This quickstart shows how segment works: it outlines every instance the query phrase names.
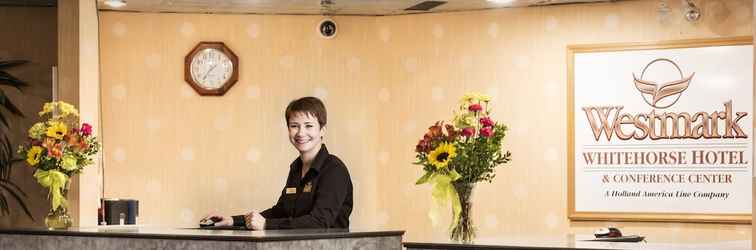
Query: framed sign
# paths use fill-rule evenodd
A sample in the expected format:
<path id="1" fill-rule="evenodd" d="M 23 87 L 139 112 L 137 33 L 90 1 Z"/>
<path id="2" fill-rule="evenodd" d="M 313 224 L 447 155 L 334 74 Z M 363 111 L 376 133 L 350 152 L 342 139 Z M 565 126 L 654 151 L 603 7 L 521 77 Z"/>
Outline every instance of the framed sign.
<path id="1" fill-rule="evenodd" d="M 688 40 L 658 43 L 642 43 L 568 46 L 568 216 L 572 220 L 656 221 L 751 223 L 751 192 L 753 153 L 753 49 L 751 36 L 725 39 Z"/>

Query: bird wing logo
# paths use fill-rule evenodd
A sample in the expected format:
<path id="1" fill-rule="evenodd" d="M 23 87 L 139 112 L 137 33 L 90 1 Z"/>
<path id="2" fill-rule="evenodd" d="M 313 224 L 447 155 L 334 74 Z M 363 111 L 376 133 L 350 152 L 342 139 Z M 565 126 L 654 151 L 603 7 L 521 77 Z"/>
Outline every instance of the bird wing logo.
<path id="1" fill-rule="evenodd" d="M 684 91 L 688 88 L 695 73 L 692 73 L 689 77 L 684 77 L 682 71 L 676 63 L 666 58 L 661 58 L 651 61 L 643 70 L 640 77 L 637 77 L 633 72 L 634 86 L 640 91 L 641 95 L 646 103 L 655 108 L 663 109 L 671 106 L 678 101 Z M 647 70 L 654 64 L 661 62 L 666 62 L 671 64 L 676 68 L 680 75 L 680 79 L 661 83 L 650 80 L 644 79 Z M 671 102 L 664 99 L 675 98 Z"/>

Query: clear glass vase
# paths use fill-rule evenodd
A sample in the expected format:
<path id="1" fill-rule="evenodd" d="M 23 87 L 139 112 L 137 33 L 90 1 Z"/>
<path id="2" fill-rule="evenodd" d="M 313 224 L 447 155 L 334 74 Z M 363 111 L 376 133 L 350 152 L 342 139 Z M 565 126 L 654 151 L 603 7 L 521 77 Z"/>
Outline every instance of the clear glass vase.
<path id="1" fill-rule="evenodd" d="M 45 218 L 45 224 L 48 229 L 66 229 L 72 226 L 73 222 L 72 217 L 68 214 L 67 207 L 67 195 L 69 190 L 70 184 L 70 178 L 65 184 L 63 189 L 61 190 L 61 194 L 63 198 L 63 203 L 55 209 L 51 208 L 46 217 Z"/>
<path id="2" fill-rule="evenodd" d="M 66 229 L 72 226 L 73 222 L 72 218 L 69 215 L 66 208 L 64 206 L 60 206 L 56 209 L 51 209 L 45 218 L 45 223 L 48 229 Z"/>
<path id="3" fill-rule="evenodd" d="M 452 226 L 450 233 L 451 240 L 463 243 L 472 243 L 476 234 L 476 229 L 473 224 L 471 211 L 472 209 L 471 195 L 476 184 L 472 183 L 454 182 L 453 185 L 460 199 L 461 210 L 459 220 L 456 224 Z"/>

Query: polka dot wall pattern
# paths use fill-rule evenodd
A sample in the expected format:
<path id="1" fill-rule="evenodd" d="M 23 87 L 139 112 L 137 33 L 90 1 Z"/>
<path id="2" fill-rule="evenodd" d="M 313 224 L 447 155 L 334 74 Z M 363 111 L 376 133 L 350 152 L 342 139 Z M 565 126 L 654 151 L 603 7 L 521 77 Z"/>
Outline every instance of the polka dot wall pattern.
<path id="1" fill-rule="evenodd" d="M 361 62 L 360 58 L 355 57 L 351 57 L 353 58 L 350 58 L 347 64 L 347 70 L 351 73 L 356 73 L 360 72 L 361 68 Z"/>
<path id="2" fill-rule="evenodd" d="M 312 95 L 323 100 L 327 99 L 329 94 L 329 92 L 326 88 L 322 87 L 317 87 L 313 90 Z"/>
<path id="3" fill-rule="evenodd" d="M 197 219 L 197 218 L 193 209 L 189 208 L 183 208 L 179 211 L 178 215 L 181 222 L 187 224 L 195 222 Z"/>
<path id="4" fill-rule="evenodd" d="M 154 118 L 148 118 L 145 123 L 145 128 L 150 132 L 157 132 L 161 127 L 161 123 L 160 119 Z"/>
<path id="5" fill-rule="evenodd" d="M 185 83 L 181 83 L 180 92 L 181 97 L 185 99 L 191 98 L 192 97 L 197 96 L 194 89 L 192 87 Z"/>
<path id="6" fill-rule="evenodd" d="M 190 37 L 195 34 L 195 29 L 193 23 L 189 22 L 185 22 L 181 24 L 179 28 L 179 32 L 182 36 L 186 37 Z"/>
<path id="7" fill-rule="evenodd" d="M 531 60 L 530 56 L 526 55 L 517 55 L 515 56 L 514 57 L 514 63 L 515 67 L 519 70 L 527 70 L 530 65 L 531 61 Z"/>
<path id="8" fill-rule="evenodd" d="M 604 22 L 604 27 L 607 29 L 617 29 L 619 25 L 619 16 L 616 14 L 612 14 L 614 13 L 606 15 Z"/>
<path id="9" fill-rule="evenodd" d="M 279 60 L 279 64 L 282 68 L 287 69 L 292 69 L 294 66 L 294 57 L 289 55 L 284 55 L 286 56 L 282 56 Z"/>
<path id="10" fill-rule="evenodd" d="M 224 193 L 228 191 L 228 187 L 229 185 L 227 179 L 223 177 L 216 177 L 214 181 L 214 188 L 217 193 Z"/>
<path id="11" fill-rule="evenodd" d="M 544 223 L 547 229 L 556 229 L 559 223 L 559 216 L 557 216 L 557 213 L 553 212 L 549 212 L 544 218 Z"/>
<path id="12" fill-rule="evenodd" d="M 550 148 L 547 148 L 544 154 L 544 160 L 546 160 L 548 162 L 552 163 L 558 160 L 559 154 L 557 149 L 553 147 L 548 147 Z"/>
<path id="13" fill-rule="evenodd" d="M 251 85 L 253 86 L 248 86 L 245 91 L 245 95 L 247 99 L 254 100 L 259 98 L 261 93 L 261 91 L 260 86 L 256 85 Z"/>
<path id="14" fill-rule="evenodd" d="M 379 211 L 375 219 L 376 226 L 378 227 L 382 227 L 387 225 L 390 218 L 389 214 L 385 211 Z"/>
<path id="15" fill-rule="evenodd" d="M 164 190 L 162 190 L 162 185 L 159 180 L 152 178 L 147 181 L 145 185 L 145 191 L 148 193 L 156 195 L 162 194 L 160 193 Z"/>
<path id="16" fill-rule="evenodd" d="M 113 151 L 113 159 L 117 162 L 122 163 L 126 161 L 127 159 L 127 155 L 126 150 L 121 147 L 115 147 L 115 149 Z"/>
<path id="17" fill-rule="evenodd" d="M 491 87 L 487 87 L 485 91 L 483 93 L 489 96 L 490 96 L 492 101 L 497 102 L 499 95 L 499 87 L 495 86 L 489 86 Z M 495 102 L 494 105 L 496 104 Z"/>
<path id="18" fill-rule="evenodd" d="M 415 73 L 418 69 L 418 59 L 415 57 L 408 57 L 403 60 L 403 66 L 407 73 Z"/>
<path id="19" fill-rule="evenodd" d="M 127 95 L 127 89 L 124 85 L 120 84 L 115 84 L 111 89 L 111 96 L 116 100 L 117 100 L 121 101 L 125 99 Z"/>
<path id="20" fill-rule="evenodd" d="M 112 25 L 112 29 L 111 30 L 113 35 L 114 35 L 117 37 L 124 37 L 127 33 L 128 32 L 127 27 L 125 24 L 119 22 Z"/>
<path id="21" fill-rule="evenodd" d="M 258 148 L 254 146 L 251 146 L 247 151 L 245 155 L 245 158 L 248 162 L 255 163 L 259 162 L 261 157 L 261 154 Z"/>
<path id="22" fill-rule="evenodd" d="M 484 223 L 485 227 L 488 229 L 494 229 L 498 226 L 499 222 L 498 221 L 498 216 L 497 218 L 496 214 L 488 214 L 485 216 Z"/>
<path id="23" fill-rule="evenodd" d="M 546 18 L 545 27 L 546 31 L 554 31 L 558 28 L 559 24 L 559 22 L 557 18 L 553 16 L 549 16 Z"/>
<path id="24" fill-rule="evenodd" d="M 492 38 L 496 38 L 498 37 L 499 29 L 499 24 L 495 22 L 492 22 L 488 24 L 487 34 Z"/>
<path id="25" fill-rule="evenodd" d="M 279 109 L 288 102 L 287 90 L 295 90 L 302 94 L 314 94 L 317 87 L 329 90 L 329 105 L 351 106 L 358 99 L 366 107 L 330 109 L 344 117 L 360 110 L 375 110 L 376 124 L 375 137 L 365 136 L 365 144 L 377 145 L 364 154 L 375 154 L 378 177 L 374 180 L 377 190 L 399 193 L 426 208 L 430 202 L 430 187 L 413 185 L 421 173 L 412 162 L 412 147 L 427 125 L 439 117 L 416 111 L 431 110 L 449 110 L 464 89 L 490 93 L 490 88 L 497 88 L 495 115 L 500 117 L 511 129 L 506 141 L 515 147 L 530 147 L 533 127 L 539 122 L 526 119 L 521 104 L 529 98 L 545 99 L 531 108 L 559 117 L 564 115 L 565 79 L 528 78 L 552 70 L 564 73 L 563 45 L 585 40 L 577 35 L 588 32 L 602 34 L 594 42 L 651 40 L 661 36 L 671 39 L 710 36 L 710 31 L 703 31 L 707 23 L 685 28 L 673 26 L 660 30 L 655 20 L 640 20 L 635 17 L 653 16 L 643 9 L 653 9 L 652 5 L 639 0 L 607 4 L 573 5 L 568 12 L 561 6 L 542 8 L 524 8 L 517 27 L 507 26 L 512 10 L 482 11 L 485 15 L 462 13 L 392 17 L 354 17 L 347 22 L 366 28 L 353 34 L 340 33 L 338 39 L 319 44 L 312 43 L 308 36 L 299 41 L 289 38 L 300 35 L 295 31 L 278 29 L 285 22 L 305 26 L 313 21 L 303 17 L 291 17 L 244 15 L 221 15 L 217 21 L 232 23 L 235 29 L 202 30 L 209 22 L 193 22 L 194 37 L 237 33 L 227 39 L 244 46 L 233 47 L 239 55 L 253 55 L 267 63 L 257 68 L 243 62 L 248 72 L 229 94 L 218 99 L 200 97 L 183 80 L 181 74 L 169 73 L 171 61 L 182 58 L 187 51 L 171 47 L 192 47 L 193 43 L 168 39 L 160 31 L 185 39 L 180 26 L 189 19 L 184 15 L 102 13 L 103 103 L 105 122 L 111 129 L 104 132 L 110 141 L 106 156 L 110 167 L 131 162 L 144 153 L 132 147 L 134 138 L 153 130 L 163 138 L 168 138 L 165 168 L 170 169 L 156 175 L 157 185 L 148 180 L 144 190 L 156 185 L 166 192 L 177 183 L 165 176 L 186 165 L 199 166 L 217 158 L 208 155 L 219 154 L 198 143 L 221 145 L 221 139 L 174 139 L 190 131 L 169 125 L 170 116 L 160 117 L 166 112 L 174 112 L 190 126 L 199 120 L 210 134 L 217 133 L 214 123 L 215 112 L 200 116 L 191 111 L 202 105 L 211 110 L 238 105 L 254 105 L 252 109 L 228 114 L 253 116 L 255 123 L 242 125 L 242 117 L 234 117 L 239 124 L 229 126 L 226 133 L 243 134 L 250 130 L 266 131 L 264 137 L 244 136 L 246 141 L 225 147 L 232 156 L 222 160 L 231 167 L 262 175 L 274 185 L 283 186 L 268 168 L 291 154 L 288 142 L 270 133 L 279 123 L 267 126 L 265 117 L 255 115 Z M 548 183 L 560 183 L 567 176 L 562 172 L 541 176 L 543 185 L 526 184 L 527 193 L 521 201 L 541 209 L 524 212 L 488 212 L 507 210 L 508 205 L 478 199 L 476 205 L 481 235 L 519 229 L 528 230 L 545 229 L 550 230 L 573 229 L 577 232 L 592 232 L 593 227 L 568 225 L 561 194 L 546 194 L 542 189 L 559 188 Z M 448 225 L 440 225 L 426 234 L 422 229 L 429 226 L 424 211 L 389 202 L 388 198 L 362 189 L 359 197 L 375 197 L 366 203 L 355 204 L 378 213 L 366 222 L 381 224 L 383 211 L 387 216 L 387 225 L 408 229 L 405 239 L 415 239 L 435 233 L 444 237 Z M 106 114 L 129 109 L 135 103 L 152 101 L 167 106 L 163 111 L 132 116 L 139 131 L 121 136 L 112 129 L 124 118 Z M 536 157 L 520 152 L 515 155 L 515 163 L 521 166 L 536 158 L 541 163 L 556 165 L 563 155 L 564 136 L 556 132 Z M 195 225 L 198 217 L 207 211 L 198 206 L 175 202 L 161 205 L 175 213 L 166 213 L 160 223 L 175 225 L 184 223 L 181 216 L 187 208 L 191 213 L 186 225 Z M 119 70 L 120 64 L 107 59 L 132 56 L 141 62 L 156 51 L 161 56 L 160 69 L 150 69 L 149 73 Z M 272 187 L 252 196 L 226 194 L 223 198 L 237 203 L 228 209 L 276 201 L 281 187 Z M 547 35 L 560 49 L 520 46 L 509 41 L 533 30 L 557 33 L 561 36 Z M 522 169 L 509 168 L 499 173 L 492 185 L 515 198 L 516 186 L 502 180 L 523 174 Z M 328 133 L 329 141 L 340 141 L 339 147 L 350 148 L 348 124 L 360 124 L 359 119 L 342 119 L 343 133 Z M 478 46 L 463 53 L 454 51 L 457 32 L 466 28 L 475 35 L 464 39 L 465 43 Z M 327 52 L 329 46 L 340 47 L 325 63 L 329 68 L 300 67 L 321 56 L 317 51 Z M 470 55 L 472 65 L 461 78 L 441 69 L 460 67 L 459 55 Z M 136 91 L 156 83 L 142 79 L 159 76 L 162 84 L 152 96 Z M 641 31 L 619 28 L 629 19 L 648 29 Z M 334 150 L 336 154 L 355 159 L 358 151 Z M 116 160 L 114 147 L 125 149 L 123 163 Z M 160 44 L 163 50 L 150 51 L 146 45 L 138 45 L 144 39 L 144 44 Z M 184 146 L 192 148 L 189 161 L 181 159 Z M 492 60 L 482 60 L 481 49 L 495 54 Z M 615 25 L 606 25 L 607 15 L 618 14 Z M 232 177 L 226 176 L 227 190 L 239 183 Z M 208 191 L 217 189 L 215 179 L 206 182 Z M 521 92 L 525 83 L 533 87 L 531 95 Z M 518 55 L 528 55 L 527 64 L 518 64 Z M 736 235 L 734 227 L 722 229 L 725 234 Z M 262 151 L 263 146 L 277 149 L 286 153 Z M 676 229 L 682 233 L 697 232 L 687 227 Z M 434 48 L 424 49 L 423 44 L 434 44 Z M 363 182 L 372 177 L 362 172 Z M 117 84 L 123 85 L 123 91 L 114 90 Z M 493 72 L 487 70 L 503 68 L 510 70 Z M 537 39 L 532 41 L 536 45 L 547 42 Z M 655 228 L 660 224 L 640 223 Z M 549 70 L 533 71 L 547 65 Z M 461 17 L 465 18 L 464 25 L 456 21 Z M 486 219 L 489 215 L 496 219 L 496 223 Z M 683 30 L 682 35 L 668 30 Z M 372 124 L 369 114 L 365 124 Z M 412 82 L 407 81 L 407 75 L 414 77 Z M 750 34 L 728 33 L 729 36 Z M 259 51 L 258 44 L 268 49 Z M 133 46 L 134 51 L 122 51 Z M 414 57 L 414 63 L 404 59 Z M 416 37 L 412 32 L 425 34 Z M 422 90 L 423 97 L 415 96 Z M 313 33 L 311 27 L 304 32 Z"/>
<path id="26" fill-rule="evenodd" d="M 150 69 L 159 69 L 162 63 L 162 58 L 160 54 L 156 53 L 152 53 L 145 57 L 144 60 L 144 64 Z"/>
<path id="27" fill-rule="evenodd" d="M 360 115 L 362 116 L 361 118 L 359 114 L 356 117 L 347 119 L 346 123 L 347 127 L 346 129 L 349 134 L 353 135 L 357 135 L 364 130 L 365 125 L 366 121 L 364 115 Z M 360 114 L 364 114 L 364 112 L 365 111 L 357 113 Z"/>
<path id="28" fill-rule="evenodd" d="M 432 30 L 432 34 L 436 39 L 440 39 L 443 38 L 445 31 L 444 32 L 444 27 L 438 24 L 434 24 Z"/>
<path id="29" fill-rule="evenodd" d="M 431 99 L 436 102 L 439 102 L 445 99 L 445 93 L 443 88 L 438 86 L 434 86 L 431 90 Z"/>
<path id="30" fill-rule="evenodd" d="M 384 150 L 378 153 L 378 162 L 382 165 L 383 165 L 387 164 L 390 160 L 390 154 L 388 151 Z"/>
<path id="31" fill-rule="evenodd" d="M 387 27 L 382 27 L 378 29 L 378 35 L 380 40 L 385 43 L 389 41 L 391 37 L 391 30 Z"/>
<path id="32" fill-rule="evenodd" d="M 179 153 L 179 159 L 185 161 L 192 161 L 195 159 L 195 155 L 194 150 L 192 147 L 183 147 Z"/>
<path id="33" fill-rule="evenodd" d="M 406 120 L 404 127 L 404 131 L 403 129 L 404 134 L 409 134 L 414 133 L 417 128 L 417 121 L 413 120 L 408 120 L 407 122 Z"/>
<path id="34" fill-rule="evenodd" d="M 218 131 L 225 131 L 229 129 L 233 124 L 234 120 L 234 118 L 231 114 L 223 113 L 225 114 L 220 114 L 216 116 L 213 122 L 213 127 Z"/>
<path id="35" fill-rule="evenodd" d="M 462 55 L 461 54 L 458 58 L 459 62 L 458 66 L 463 70 L 469 70 L 473 68 L 473 60 L 471 56 L 466 54 Z"/>
<path id="36" fill-rule="evenodd" d="M 252 23 L 248 25 L 246 29 L 246 33 L 249 38 L 256 39 L 260 36 L 260 25 L 256 23 Z"/>
<path id="37" fill-rule="evenodd" d="M 390 101 L 391 99 L 390 91 L 386 88 L 381 88 L 378 92 L 377 97 L 379 101 L 385 103 Z"/>

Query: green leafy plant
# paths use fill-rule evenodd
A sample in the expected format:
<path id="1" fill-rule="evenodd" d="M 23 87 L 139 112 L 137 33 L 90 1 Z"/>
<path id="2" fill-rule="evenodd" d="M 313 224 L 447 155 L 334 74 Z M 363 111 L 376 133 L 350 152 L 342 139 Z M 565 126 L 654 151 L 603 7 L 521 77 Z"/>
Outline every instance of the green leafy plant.
<path id="1" fill-rule="evenodd" d="M 24 117 L 23 113 L 18 108 L 15 104 L 13 104 L 4 91 L 2 87 L 5 86 L 14 88 L 20 91 L 29 84 L 15 77 L 5 70 L 27 63 L 25 60 L 0 60 L 0 125 L 0 132 L 2 132 L 2 136 L 0 136 L 0 215 L 6 215 L 10 214 L 9 204 L 8 202 L 9 198 L 15 199 L 29 217 L 33 220 L 35 220 L 28 208 L 23 199 L 26 195 L 22 189 L 11 180 L 11 171 L 14 164 L 24 160 L 17 157 L 8 137 L 8 131 L 11 126 L 9 119 L 11 116 Z"/>

